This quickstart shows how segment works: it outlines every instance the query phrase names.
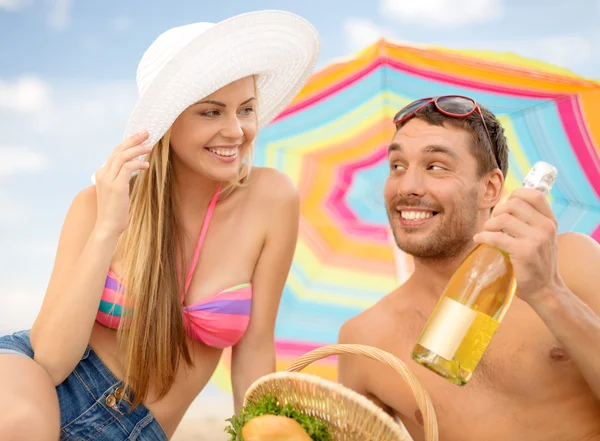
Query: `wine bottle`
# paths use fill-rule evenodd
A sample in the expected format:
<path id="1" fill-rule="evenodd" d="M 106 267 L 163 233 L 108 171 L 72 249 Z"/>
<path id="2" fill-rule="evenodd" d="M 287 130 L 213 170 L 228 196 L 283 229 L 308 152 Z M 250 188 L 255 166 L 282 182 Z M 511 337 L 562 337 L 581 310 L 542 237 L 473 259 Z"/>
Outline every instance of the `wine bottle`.
<path id="1" fill-rule="evenodd" d="M 411 355 L 412 359 L 455 384 L 462 386 L 468 383 L 512 301 L 517 287 L 512 265 L 509 256 L 501 250 L 481 243 L 464 260 L 451 278 L 419 337 Z M 557 170 L 552 165 L 540 161 L 535 164 L 524 180 L 524 187 L 537 189 L 547 196 L 556 178 Z"/>

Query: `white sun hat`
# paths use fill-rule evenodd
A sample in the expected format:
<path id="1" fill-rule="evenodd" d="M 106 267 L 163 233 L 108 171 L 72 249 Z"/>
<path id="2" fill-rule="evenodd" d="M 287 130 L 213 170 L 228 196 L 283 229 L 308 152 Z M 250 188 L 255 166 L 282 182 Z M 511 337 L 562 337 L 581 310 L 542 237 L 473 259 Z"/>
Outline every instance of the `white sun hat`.
<path id="1" fill-rule="evenodd" d="M 158 37 L 144 53 L 137 69 L 137 83 L 139 98 L 126 126 L 125 137 L 147 130 L 150 138 L 144 144 L 154 145 L 165 133 L 181 113 L 188 107 L 233 81 L 252 75 L 256 75 L 259 98 L 258 111 L 258 126 L 263 128 L 284 109 L 298 93 L 310 77 L 318 59 L 320 50 L 320 40 L 317 30 L 305 19 L 289 12 L 274 10 L 266 10 L 241 14 L 217 23 L 199 22 L 169 29 Z"/>

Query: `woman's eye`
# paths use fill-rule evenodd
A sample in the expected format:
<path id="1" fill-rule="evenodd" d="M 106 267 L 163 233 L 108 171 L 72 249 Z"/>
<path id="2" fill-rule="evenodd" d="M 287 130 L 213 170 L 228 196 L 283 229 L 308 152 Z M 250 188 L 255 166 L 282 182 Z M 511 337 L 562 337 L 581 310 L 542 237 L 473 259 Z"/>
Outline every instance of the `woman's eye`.
<path id="1" fill-rule="evenodd" d="M 202 113 L 202 116 L 212 117 L 214 116 L 218 116 L 219 112 L 215 110 L 211 111 L 207 111 Z"/>
<path id="2" fill-rule="evenodd" d="M 254 110 L 254 108 L 252 107 L 248 107 L 244 108 L 241 112 L 241 113 L 246 114 L 251 114 Z"/>

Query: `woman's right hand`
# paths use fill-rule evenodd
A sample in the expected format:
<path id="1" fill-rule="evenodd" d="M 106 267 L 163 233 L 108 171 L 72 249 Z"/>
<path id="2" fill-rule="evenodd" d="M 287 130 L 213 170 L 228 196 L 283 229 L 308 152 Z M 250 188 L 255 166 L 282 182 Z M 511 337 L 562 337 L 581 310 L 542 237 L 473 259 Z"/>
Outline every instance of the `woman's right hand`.
<path id="1" fill-rule="evenodd" d="M 95 228 L 105 234 L 113 235 L 118 237 L 126 228 L 129 220 L 129 203 L 130 179 L 135 171 L 149 169 L 149 161 L 134 159 L 140 156 L 144 156 L 152 150 L 152 146 L 141 145 L 150 135 L 145 132 L 128 137 L 115 148 L 105 164 L 95 173 L 98 209 Z"/>

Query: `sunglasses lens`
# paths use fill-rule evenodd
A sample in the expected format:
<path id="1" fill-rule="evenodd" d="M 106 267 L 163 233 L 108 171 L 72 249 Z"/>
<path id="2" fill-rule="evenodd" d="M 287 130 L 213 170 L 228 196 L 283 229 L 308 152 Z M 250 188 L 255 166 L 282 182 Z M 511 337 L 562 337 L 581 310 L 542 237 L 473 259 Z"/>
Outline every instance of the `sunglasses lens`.
<path id="1" fill-rule="evenodd" d="M 394 123 L 396 124 L 408 115 L 412 113 L 426 102 L 431 100 L 428 98 L 424 99 L 421 99 L 413 102 L 408 105 L 398 112 L 394 118 Z"/>
<path id="2" fill-rule="evenodd" d="M 437 100 L 437 104 L 440 109 L 450 114 L 461 115 L 465 115 L 470 113 L 474 110 L 475 106 L 475 102 L 468 98 L 457 96 L 450 96 L 446 97 L 442 97 Z"/>

